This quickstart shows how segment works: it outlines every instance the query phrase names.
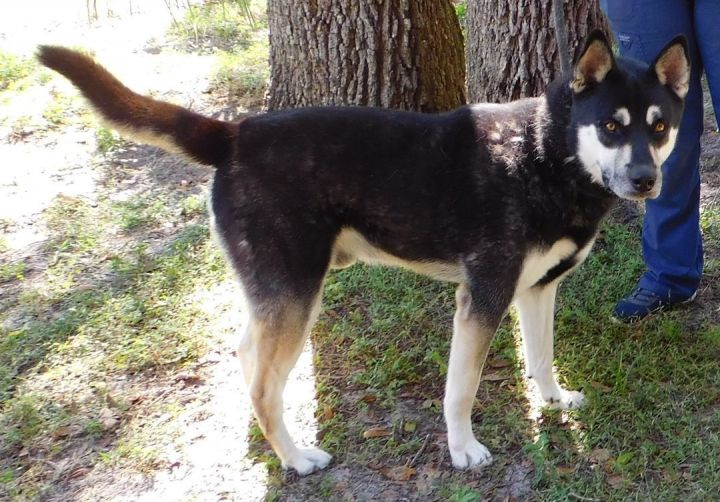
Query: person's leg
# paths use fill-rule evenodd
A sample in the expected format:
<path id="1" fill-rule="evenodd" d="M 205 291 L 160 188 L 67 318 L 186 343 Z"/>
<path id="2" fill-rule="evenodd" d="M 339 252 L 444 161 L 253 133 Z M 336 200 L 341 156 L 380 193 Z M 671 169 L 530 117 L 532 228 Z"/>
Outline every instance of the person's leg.
<path id="1" fill-rule="evenodd" d="M 702 58 L 714 109 L 717 124 L 720 130 L 720 30 L 718 24 L 720 20 L 720 3 L 716 0 L 695 0 L 695 31 L 698 48 Z"/>
<path id="2" fill-rule="evenodd" d="M 692 10 L 693 2 L 685 0 L 607 0 L 606 10 L 617 39 L 621 56 L 632 57 L 650 64 L 662 48 L 677 34 L 684 33 L 689 41 L 692 65 L 690 88 L 686 101 L 683 119 L 674 151 L 663 166 L 663 189 L 659 198 L 647 202 L 643 231 L 643 252 L 648 271 L 640 278 L 639 290 L 619 302 L 615 312 L 615 317 L 625 320 L 641 318 L 657 308 L 686 300 L 694 295 L 699 283 L 703 262 L 702 243 L 699 226 L 699 140 L 702 133 L 703 108 L 700 81 L 702 62 L 695 43 L 694 23 Z"/>

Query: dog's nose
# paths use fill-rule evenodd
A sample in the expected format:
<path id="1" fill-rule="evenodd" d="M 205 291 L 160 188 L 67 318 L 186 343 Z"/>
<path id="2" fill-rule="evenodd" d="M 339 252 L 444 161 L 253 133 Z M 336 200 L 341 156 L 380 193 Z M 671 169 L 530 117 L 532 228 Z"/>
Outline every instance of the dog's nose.
<path id="1" fill-rule="evenodd" d="M 652 163 L 633 163 L 628 166 L 627 176 L 631 184 L 638 194 L 643 194 L 651 191 L 655 185 L 657 175 L 655 166 Z"/>
<path id="2" fill-rule="evenodd" d="M 654 187 L 656 179 L 654 175 L 650 176 L 647 175 L 643 176 L 631 177 L 630 181 L 636 190 L 641 193 L 650 191 Z"/>

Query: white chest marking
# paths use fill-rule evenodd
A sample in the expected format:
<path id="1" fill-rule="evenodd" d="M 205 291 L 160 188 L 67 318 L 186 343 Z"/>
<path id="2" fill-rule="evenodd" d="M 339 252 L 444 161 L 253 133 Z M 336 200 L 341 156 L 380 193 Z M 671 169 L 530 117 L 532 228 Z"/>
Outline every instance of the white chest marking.
<path id="1" fill-rule="evenodd" d="M 583 262 L 587 257 L 592 248 L 595 238 L 591 239 L 584 247 L 579 250 L 572 239 L 564 238 L 555 242 L 550 249 L 542 250 L 533 250 L 526 257 L 523 263 L 523 267 L 515 290 L 515 296 L 519 295 L 535 285 L 539 280 L 543 278 L 548 271 L 565 259 L 575 255 L 575 265 L 573 269 Z M 572 269 L 565 272 L 569 273 Z"/>
<path id="2" fill-rule="evenodd" d="M 577 245 L 570 239 L 564 238 L 557 241 L 548 249 L 542 250 L 536 249 L 527 254 L 524 260 L 521 272 L 515 290 L 515 295 L 523 292 L 535 285 L 549 270 L 558 264 L 563 260 L 573 255 L 577 250 Z"/>

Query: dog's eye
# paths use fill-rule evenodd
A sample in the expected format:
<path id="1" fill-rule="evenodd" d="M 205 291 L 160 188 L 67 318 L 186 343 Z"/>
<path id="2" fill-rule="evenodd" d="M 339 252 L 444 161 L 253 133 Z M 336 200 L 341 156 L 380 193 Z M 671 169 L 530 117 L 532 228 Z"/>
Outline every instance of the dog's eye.
<path id="1" fill-rule="evenodd" d="M 619 130 L 619 126 L 616 120 L 607 120 L 603 125 L 606 131 L 613 133 L 617 132 Z"/>
<path id="2" fill-rule="evenodd" d="M 663 133 L 667 130 L 667 126 L 666 122 L 662 120 L 659 120 L 655 123 L 654 128 L 654 132 L 657 133 Z"/>

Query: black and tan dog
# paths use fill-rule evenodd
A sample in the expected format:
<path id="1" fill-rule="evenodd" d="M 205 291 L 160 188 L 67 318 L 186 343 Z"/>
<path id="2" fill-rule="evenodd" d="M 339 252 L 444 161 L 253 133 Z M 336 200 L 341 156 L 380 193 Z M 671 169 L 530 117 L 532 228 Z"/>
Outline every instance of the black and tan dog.
<path id="1" fill-rule="evenodd" d="M 464 107 L 449 113 L 432 115 L 368 108 L 308 108 L 264 114 L 233 123 L 209 119 L 182 108 L 135 94 L 86 56 L 64 48 L 40 47 L 39 60 L 72 80 L 109 124 L 137 139 L 188 155 L 194 160 L 217 167 L 211 200 L 217 231 L 249 300 L 250 322 L 240 351 L 253 405 L 261 429 L 285 465 L 305 474 L 326 466 L 332 457 L 320 449 L 297 449 L 283 422 L 282 391 L 320 308 L 321 288 L 329 268 L 349 266 L 357 259 L 371 263 L 402 266 L 437 279 L 459 283 L 444 407 L 452 463 L 459 469 L 489 463 L 491 455 L 472 433 L 471 410 L 491 338 L 510 304 L 514 302 L 520 318 L 526 369 L 549 407 L 572 408 L 582 404 L 582 393 L 564 390 L 553 375 L 553 310 L 558 281 L 587 258 L 600 222 L 617 196 L 634 199 L 657 196 L 661 183 L 660 166 L 673 147 L 688 86 L 689 70 L 686 42 L 680 37 L 670 42 L 650 67 L 625 59 L 615 59 L 604 35 L 595 32 L 589 39 L 571 75 L 552 84 L 544 96 L 501 105 L 485 104 Z"/>

